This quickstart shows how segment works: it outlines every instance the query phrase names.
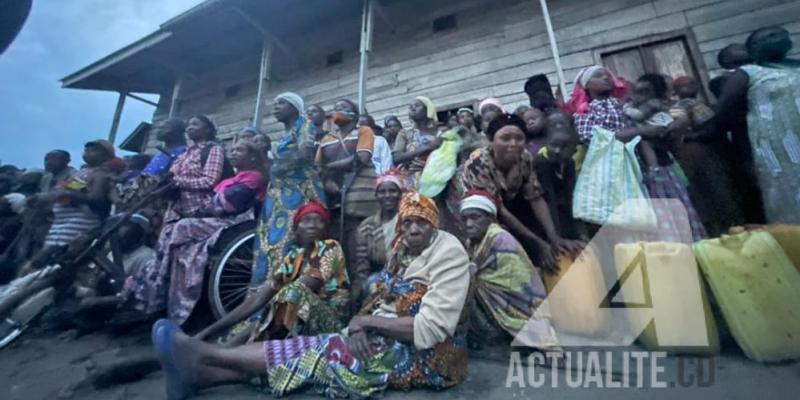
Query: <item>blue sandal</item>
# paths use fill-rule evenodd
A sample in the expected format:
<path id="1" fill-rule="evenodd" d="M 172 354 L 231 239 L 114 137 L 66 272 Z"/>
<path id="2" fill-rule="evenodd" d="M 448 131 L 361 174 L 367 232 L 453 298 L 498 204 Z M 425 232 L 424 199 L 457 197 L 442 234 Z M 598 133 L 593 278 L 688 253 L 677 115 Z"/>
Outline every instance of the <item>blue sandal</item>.
<path id="1" fill-rule="evenodd" d="M 159 359 L 160 363 L 165 374 L 168 400 L 182 400 L 192 395 L 194 391 L 191 384 L 187 382 L 177 369 L 174 356 L 174 344 L 173 340 L 176 333 L 180 331 L 180 328 L 169 320 L 161 319 L 154 324 L 151 335 L 151 339 Z"/>

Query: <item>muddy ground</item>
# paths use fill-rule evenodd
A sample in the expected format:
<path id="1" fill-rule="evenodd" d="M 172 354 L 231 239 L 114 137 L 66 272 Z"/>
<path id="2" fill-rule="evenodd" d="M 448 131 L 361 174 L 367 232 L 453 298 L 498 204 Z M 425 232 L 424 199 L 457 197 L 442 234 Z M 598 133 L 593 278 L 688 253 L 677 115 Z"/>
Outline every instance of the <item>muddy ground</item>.
<path id="1" fill-rule="evenodd" d="M 599 399 L 619 400 L 634 399 L 661 400 L 686 399 L 721 400 L 786 399 L 796 398 L 800 388 L 800 364 L 763 365 L 750 361 L 735 351 L 713 358 L 713 369 L 705 364 L 702 382 L 683 387 L 695 374 L 695 360 L 671 357 L 661 360 L 660 381 L 667 383 L 668 388 L 651 388 L 648 379 L 652 372 L 650 363 L 645 362 L 642 373 L 644 388 L 599 388 L 597 383 L 583 382 L 590 387 L 570 388 L 565 381 L 567 372 L 563 365 L 554 371 L 540 366 L 534 370 L 533 378 L 542 379 L 545 385 L 533 388 L 525 375 L 522 387 L 519 382 L 508 384 L 510 361 L 508 352 L 496 352 L 470 360 L 468 380 L 462 386 L 443 392 L 419 391 L 408 393 L 390 393 L 386 396 L 391 399 L 471 400 L 476 399 L 560 399 L 568 400 Z M 122 357 L 152 355 L 147 327 L 123 334 L 102 331 L 86 334 L 68 331 L 59 335 L 33 331 L 28 332 L 7 348 L 0 351 L 0 399 L 13 400 L 87 399 L 91 400 L 152 400 L 164 398 L 164 378 L 160 371 L 151 373 L 136 382 L 97 389 L 90 384 L 80 384 L 88 374 Z M 245 384 L 204 391 L 195 398 L 203 400 L 264 399 L 272 397 Z M 622 362 L 614 361 L 610 368 L 612 381 L 622 381 Z M 296 399 L 319 399 L 316 395 L 300 393 L 289 397 Z M 632 366 L 629 372 L 631 386 L 635 386 L 638 374 Z M 620 358 L 624 351 L 636 349 L 614 349 L 614 357 Z M 576 378 L 578 369 L 573 365 L 570 376 Z M 516 370 L 524 375 L 531 369 Z"/>

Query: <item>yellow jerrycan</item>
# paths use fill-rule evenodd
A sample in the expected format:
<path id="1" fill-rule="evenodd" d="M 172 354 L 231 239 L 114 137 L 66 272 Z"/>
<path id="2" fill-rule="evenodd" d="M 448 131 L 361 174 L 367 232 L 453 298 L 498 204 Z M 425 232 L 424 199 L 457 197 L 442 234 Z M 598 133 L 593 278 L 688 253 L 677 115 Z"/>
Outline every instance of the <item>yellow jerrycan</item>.
<path id="1" fill-rule="evenodd" d="M 764 230 L 746 232 L 742 229 L 731 230 L 732 235 L 724 235 L 718 239 L 702 241 L 695 244 L 695 253 L 731 333 L 748 358 L 761 362 L 775 362 L 787 360 L 800 359 L 800 275 L 774 237 Z"/>
<path id="2" fill-rule="evenodd" d="M 589 336 L 606 331 L 609 323 L 606 313 L 597 312 L 600 302 L 596 300 L 604 298 L 606 289 L 603 276 L 597 256 L 591 247 L 587 247 L 575 260 L 568 256 L 560 256 L 559 261 L 559 269 L 558 273 L 543 272 L 542 277 L 547 290 L 551 314 L 551 322 L 556 330 L 560 332 L 585 336 Z M 553 290 L 558 284 L 558 291 Z"/>
<path id="3" fill-rule="evenodd" d="M 764 228 L 775 238 L 797 270 L 800 272 L 800 226 L 792 225 L 769 225 Z"/>
<path id="4" fill-rule="evenodd" d="M 718 354 L 720 349 L 719 335 L 704 284 L 691 247 L 687 244 L 658 242 L 650 243 L 642 242 L 615 246 L 615 263 L 619 277 L 619 291 L 609 301 L 624 304 L 633 335 L 640 332 L 639 341 L 646 348 L 653 351 L 665 351 L 675 354 L 694 354 L 709 355 Z"/>

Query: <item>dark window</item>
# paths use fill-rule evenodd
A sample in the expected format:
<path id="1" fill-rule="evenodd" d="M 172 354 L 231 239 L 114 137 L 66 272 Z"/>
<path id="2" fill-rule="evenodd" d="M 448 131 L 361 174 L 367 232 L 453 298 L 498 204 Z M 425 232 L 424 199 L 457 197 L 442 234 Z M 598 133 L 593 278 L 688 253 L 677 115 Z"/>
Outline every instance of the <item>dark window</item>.
<path id="1" fill-rule="evenodd" d="M 457 20 L 455 14 L 448 15 L 438 18 L 433 21 L 433 32 L 437 33 L 457 28 Z"/>
<path id="2" fill-rule="evenodd" d="M 342 51 L 338 51 L 327 56 L 327 64 L 326 64 L 328 67 L 337 65 L 342 63 L 343 57 L 343 53 Z"/>
<path id="3" fill-rule="evenodd" d="M 225 98 L 228 99 L 232 98 L 238 95 L 240 91 L 241 87 L 239 84 L 228 87 L 225 92 Z"/>

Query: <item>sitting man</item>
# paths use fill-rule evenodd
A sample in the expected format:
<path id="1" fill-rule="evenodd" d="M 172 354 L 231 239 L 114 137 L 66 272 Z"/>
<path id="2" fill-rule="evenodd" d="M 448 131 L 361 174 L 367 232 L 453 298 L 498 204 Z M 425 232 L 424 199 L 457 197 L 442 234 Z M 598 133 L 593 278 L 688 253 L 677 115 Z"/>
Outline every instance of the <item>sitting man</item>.
<path id="1" fill-rule="evenodd" d="M 183 334 L 177 326 L 165 319 L 154 324 L 152 338 L 167 378 L 167 399 L 172 400 L 184 399 L 199 389 L 239 382 L 254 382 L 278 397 L 314 384 L 326 397 L 340 397 L 350 395 L 356 398 L 377 396 L 387 389 L 409 390 L 413 388 L 445 389 L 466 380 L 467 360 L 464 306 L 469 286 L 469 262 L 467 254 L 457 238 L 436 228 L 439 224 L 439 213 L 433 200 L 415 193 L 404 195 L 399 214 L 398 235 L 391 259 L 378 286 L 378 292 L 367 302 L 360 315 L 351 321 L 347 331 L 337 334 L 260 342 L 234 348 L 224 348 L 204 343 Z"/>
<path id="2" fill-rule="evenodd" d="M 535 347 L 544 351 L 560 350 L 554 331 L 549 322 L 549 312 L 542 310 L 537 311 L 548 294 L 537 269 L 530 260 L 521 244 L 509 233 L 497 224 L 498 200 L 489 193 L 471 189 L 461 202 L 461 212 L 468 240 L 467 247 L 472 263 L 471 269 L 474 301 L 474 306 L 470 308 L 470 336 L 482 343 L 509 345 L 512 341 L 530 347 Z M 528 332 L 533 332 L 535 337 L 529 337 Z"/>

